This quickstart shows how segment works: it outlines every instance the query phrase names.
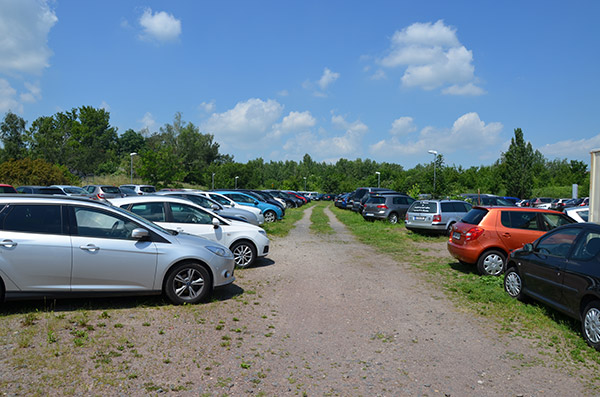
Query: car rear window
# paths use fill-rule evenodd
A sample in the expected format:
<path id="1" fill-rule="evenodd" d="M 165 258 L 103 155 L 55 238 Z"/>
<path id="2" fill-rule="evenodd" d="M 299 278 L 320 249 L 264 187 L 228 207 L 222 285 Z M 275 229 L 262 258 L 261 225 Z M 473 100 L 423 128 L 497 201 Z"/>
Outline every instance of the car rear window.
<path id="1" fill-rule="evenodd" d="M 372 197 L 367 200 L 367 204 L 384 204 L 385 202 L 385 197 Z"/>
<path id="2" fill-rule="evenodd" d="M 16 189 L 14 187 L 6 186 L 0 186 L 0 193 L 17 193 Z"/>
<path id="3" fill-rule="evenodd" d="M 142 186 L 144 187 L 140 187 L 140 190 L 145 193 L 152 193 L 156 191 L 155 188 L 150 186 L 146 187 Z"/>
<path id="4" fill-rule="evenodd" d="M 474 208 L 469 211 L 461 220 L 461 222 L 469 224 L 478 225 L 488 213 L 489 211 L 485 209 L 479 208 Z"/>
<path id="5" fill-rule="evenodd" d="M 121 194 L 121 192 L 119 188 L 114 186 L 102 186 L 102 188 L 101 188 L 104 193 L 115 194 Z"/>
<path id="6" fill-rule="evenodd" d="M 411 206 L 408 212 L 425 213 L 436 213 L 437 211 L 437 202 L 421 201 L 415 201 Z"/>

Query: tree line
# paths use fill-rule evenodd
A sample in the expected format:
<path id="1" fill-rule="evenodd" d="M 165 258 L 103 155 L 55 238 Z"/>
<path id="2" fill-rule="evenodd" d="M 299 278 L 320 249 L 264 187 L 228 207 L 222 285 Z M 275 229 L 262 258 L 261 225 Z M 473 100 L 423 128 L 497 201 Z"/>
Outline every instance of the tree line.
<path id="1" fill-rule="evenodd" d="M 241 188 L 306 190 L 333 193 L 352 191 L 360 186 L 377 186 L 379 172 L 380 186 L 411 194 L 430 193 L 437 197 L 455 196 L 461 193 L 479 192 L 527 198 L 537 195 L 557 197 L 571 197 L 571 184 L 578 184 L 580 197 L 587 195 L 589 190 L 589 175 L 586 162 L 564 159 L 549 160 L 525 141 L 522 129 L 516 128 L 510 146 L 492 165 L 467 167 L 446 164 L 442 154 L 435 155 L 434 161 L 406 169 L 402 165 L 359 158 L 354 160 L 340 159 L 334 164 L 315 161 L 306 153 L 301 161 L 265 161 L 261 158 L 238 164 L 231 155 L 221 153 L 213 135 L 201 132 L 193 123 L 184 121 L 180 113 L 175 114 L 173 122 L 160 127 L 158 131 L 128 129 L 119 136 L 115 127 L 111 126 L 109 112 L 88 105 L 34 120 L 28 128 L 26 120 L 11 112 L 6 113 L 0 125 L 0 136 L 3 146 L 0 150 L 0 182 L 19 185 L 28 184 L 80 183 L 82 179 L 94 175 L 128 175 L 132 164 L 136 176 L 147 183 L 162 187 L 196 186 L 206 188 L 232 188 L 236 185 Z"/>

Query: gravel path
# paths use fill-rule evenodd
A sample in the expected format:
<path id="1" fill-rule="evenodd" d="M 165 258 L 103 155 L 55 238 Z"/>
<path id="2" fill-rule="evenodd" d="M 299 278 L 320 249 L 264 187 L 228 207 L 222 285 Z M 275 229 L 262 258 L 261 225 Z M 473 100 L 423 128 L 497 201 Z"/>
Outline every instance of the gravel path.
<path id="1" fill-rule="evenodd" d="M 262 391 L 269 395 L 304 392 L 310 395 L 372 395 L 513 396 L 586 394 L 579 381 L 558 370 L 546 366 L 543 359 L 524 340 L 500 338 L 486 321 L 458 312 L 452 303 L 445 300 L 444 295 L 416 276 L 408 265 L 399 264 L 356 241 L 327 208 L 326 212 L 336 233 L 329 236 L 317 236 L 309 232 L 310 207 L 287 238 L 275 240 L 272 249 L 273 265 L 250 269 L 244 273 L 243 283 L 262 282 L 261 300 L 267 303 L 273 316 L 271 337 L 258 343 L 245 344 L 244 358 L 250 360 L 254 351 L 268 355 L 259 364 L 267 376 L 255 387 L 249 387 L 246 379 L 233 380 L 229 391 L 235 395 L 252 391 Z"/>

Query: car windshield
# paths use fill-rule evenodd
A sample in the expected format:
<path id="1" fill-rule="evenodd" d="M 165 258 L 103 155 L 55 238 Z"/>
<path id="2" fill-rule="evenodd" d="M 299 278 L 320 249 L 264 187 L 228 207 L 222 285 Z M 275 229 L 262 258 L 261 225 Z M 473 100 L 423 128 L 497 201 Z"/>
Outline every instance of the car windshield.
<path id="1" fill-rule="evenodd" d="M 474 208 L 469 211 L 461 220 L 461 222 L 469 224 L 478 225 L 481 221 L 487 214 L 488 210 L 480 208 Z"/>
<path id="2" fill-rule="evenodd" d="M 423 201 L 415 201 L 411 206 L 409 210 L 409 212 L 423 213 L 433 213 L 437 212 L 437 203 L 435 202 Z"/>
<path id="3" fill-rule="evenodd" d="M 114 206 L 110 207 L 116 211 L 126 214 L 127 216 L 135 218 L 138 221 L 150 227 L 151 228 L 157 229 L 164 233 L 172 235 L 176 235 L 179 233 L 177 232 L 172 230 L 168 230 L 163 228 L 155 223 L 151 222 L 144 218 L 136 214 L 119 207 Z"/>
<path id="4" fill-rule="evenodd" d="M 87 192 L 81 188 L 77 187 L 66 187 L 62 189 L 69 194 L 86 194 Z"/>

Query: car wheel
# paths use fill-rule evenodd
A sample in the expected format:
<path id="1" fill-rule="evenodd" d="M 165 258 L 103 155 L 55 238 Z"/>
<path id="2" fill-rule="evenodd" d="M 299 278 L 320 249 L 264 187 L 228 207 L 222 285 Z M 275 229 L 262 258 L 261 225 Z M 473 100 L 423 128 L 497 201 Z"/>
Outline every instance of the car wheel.
<path id="1" fill-rule="evenodd" d="M 207 298 L 211 291 L 212 287 L 211 276 L 206 268 L 195 262 L 184 262 L 174 267 L 169 273 L 166 279 L 165 284 L 164 291 L 168 299 L 175 304 L 195 304 Z"/>
<path id="2" fill-rule="evenodd" d="M 520 276 L 514 267 L 508 269 L 504 277 L 504 288 L 508 295 L 518 300 L 522 301 L 524 300 L 524 296 L 522 292 L 522 280 Z"/>
<path id="3" fill-rule="evenodd" d="M 270 223 L 272 223 L 276 221 L 276 215 L 275 211 L 269 210 L 264 213 L 265 222 Z"/>
<path id="4" fill-rule="evenodd" d="M 253 244 L 247 241 L 238 241 L 232 245 L 230 249 L 233 253 L 236 267 L 240 268 L 244 268 L 248 267 L 254 263 L 256 259 L 256 249 Z"/>
<path id="5" fill-rule="evenodd" d="M 584 338 L 589 345 L 597 350 L 600 350 L 600 301 L 591 301 L 585 308 L 582 314 L 582 331 Z"/>
<path id="6" fill-rule="evenodd" d="M 477 267 L 480 275 L 487 275 L 498 276 L 502 274 L 504 270 L 505 262 L 505 256 L 502 252 L 495 250 L 490 250 L 481 255 L 478 260 Z"/>
<path id="7" fill-rule="evenodd" d="M 393 212 L 389 214 L 388 218 L 388 222 L 392 224 L 396 224 L 398 221 L 398 214 L 397 214 Z"/>

